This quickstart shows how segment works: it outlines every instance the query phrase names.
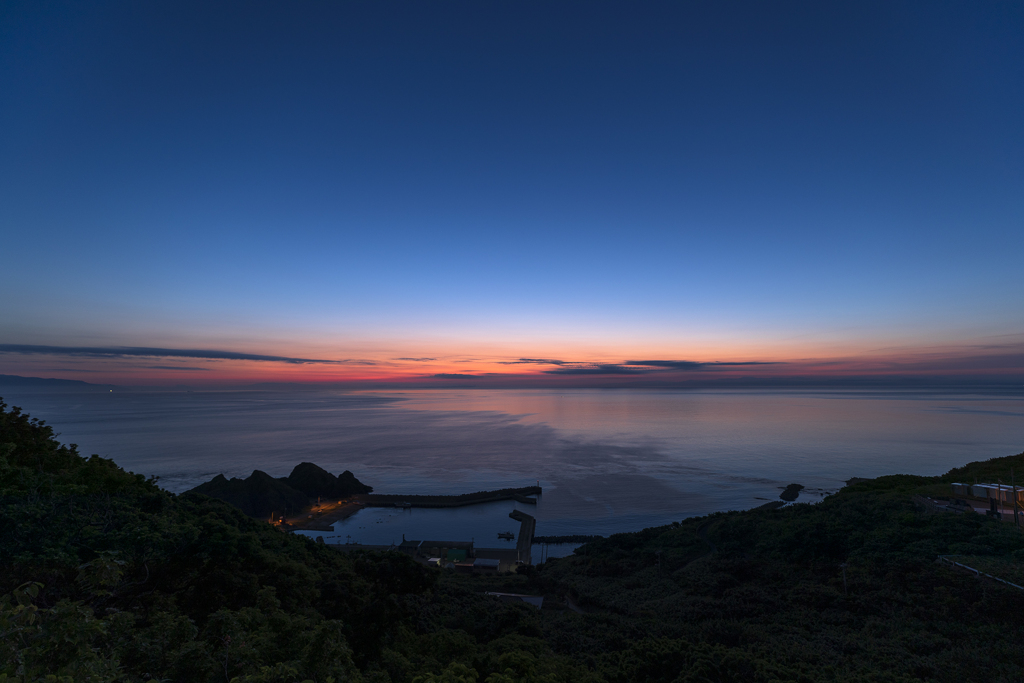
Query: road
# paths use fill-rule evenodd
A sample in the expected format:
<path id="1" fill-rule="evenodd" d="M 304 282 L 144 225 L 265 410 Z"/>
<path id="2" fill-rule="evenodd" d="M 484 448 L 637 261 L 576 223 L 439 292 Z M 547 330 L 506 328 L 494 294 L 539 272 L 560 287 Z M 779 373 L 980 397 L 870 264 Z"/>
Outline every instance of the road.
<path id="1" fill-rule="evenodd" d="M 353 515 L 365 506 L 356 496 L 340 502 L 330 502 L 315 506 L 308 511 L 292 517 L 286 518 L 286 522 L 289 526 L 284 528 L 290 530 L 302 529 L 323 530 L 328 530 L 335 522 Z M 311 520 L 310 515 L 314 516 Z"/>

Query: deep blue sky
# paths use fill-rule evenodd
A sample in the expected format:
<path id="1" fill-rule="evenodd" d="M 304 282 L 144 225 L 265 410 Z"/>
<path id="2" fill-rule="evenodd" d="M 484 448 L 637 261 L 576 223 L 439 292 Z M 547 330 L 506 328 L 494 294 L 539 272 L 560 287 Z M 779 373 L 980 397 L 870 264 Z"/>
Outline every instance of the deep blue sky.
<path id="1" fill-rule="evenodd" d="M 383 357 L 396 354 L 489 357 L 562 353 L 607 358 L 792 358 L 944 344 L 1017 344 L 1024 340 L 1024 6 L 1020 3 L 437 2 L 115 3 L 0 2 L 0 233 L 3 253 L 0 343 L 211 348 L 305 357 Z M 16 371 L 24 356 L 0 355 L 0 371 Z"/>

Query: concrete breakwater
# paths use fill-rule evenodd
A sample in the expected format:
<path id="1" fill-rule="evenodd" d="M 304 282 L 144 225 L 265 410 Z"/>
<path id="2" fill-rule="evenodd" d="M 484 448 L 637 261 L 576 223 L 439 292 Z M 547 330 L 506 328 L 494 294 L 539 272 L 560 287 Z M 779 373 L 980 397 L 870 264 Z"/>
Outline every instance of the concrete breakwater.
<path id="1" fill-rule="evenodd" d="M 521 523 L 519 535 L 517 542 L 517 550 L 518 560 L 526 564 L 532 564 L 532 556 L 531 554 L 536 522 L 535 518 L 518 510 L 513 510 L 509 515 L 509 517 Z"/>
<path id="2" fill-rule="evenodd" d="M 596 540 L 603 539 L 603 536 L 595 535 L 587 535 L 578 534 L 574 535 L 548 536 L 535 536 L 532 543 L 539 544 L 576 544 L 585 543 Z"/>
<path id="3" fill-rule="evenodd" d="M 482 491 L 458 495 L 413 495 L 391 494 L 366 494 L 355 496 L 354 500 L 367 507 L 425 507 L 432 508 L 455 507 L 507 500 L 514 500 L 521 503 L 536 504 L 536 500 L 526 496 L 542 494 L 542 488 L 538 486 L 502 489 L 490 491 Z"/>

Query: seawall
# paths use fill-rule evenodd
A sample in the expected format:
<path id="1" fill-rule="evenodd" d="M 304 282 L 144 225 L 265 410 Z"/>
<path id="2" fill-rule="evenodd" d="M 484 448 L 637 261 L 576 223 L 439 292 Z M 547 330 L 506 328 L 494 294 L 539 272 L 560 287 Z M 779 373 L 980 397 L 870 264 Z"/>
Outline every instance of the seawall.
<path id="1" fill-rule="evenodd" d="M 535 500 L 527 498 L 527 496 L 542 494 L 542 488 L 538 486 L 512 488 L 489 491 L 483 491 L 458 495 L 414 495 L 392 494 L 362 494 L 353 498 L 363 505 L 370 507 L 427 507 L 431 508 L 454 507 L 507 500 L 513 500 L 523 503 L 537 504 Z"/>

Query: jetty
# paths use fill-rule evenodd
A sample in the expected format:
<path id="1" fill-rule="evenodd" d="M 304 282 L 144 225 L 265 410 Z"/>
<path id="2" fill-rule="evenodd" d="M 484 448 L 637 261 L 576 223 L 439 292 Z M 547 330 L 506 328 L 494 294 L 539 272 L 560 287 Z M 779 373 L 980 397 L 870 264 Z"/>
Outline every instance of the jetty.
<path id="1" fill-rule="evenodd" d="M 527 487 L 502 489 L 490 491 L 482 491 L 458 495 L 417 495 L 395 494 L 361 494 L 353 498 L 367 507 L 394 507 L 409 508 L 413 507 L 434 508 L 455 507 L 508 500 L 535 505 L 537 501 L 527 496 L 542 494 L 541 486 L 529 486 Z"/>
<path id="2" fill-rule="evenodd" d="M 513 510 L 509 515 L 510 518 L 521 522 L 520 530 L 516 548 L 517 549 L 518 561 L 527 565 L 532 564 L 532 547 L 534 534 L 536 526 L 536 521 L 534 517 L 526 514 L 519 510 Z"/>

